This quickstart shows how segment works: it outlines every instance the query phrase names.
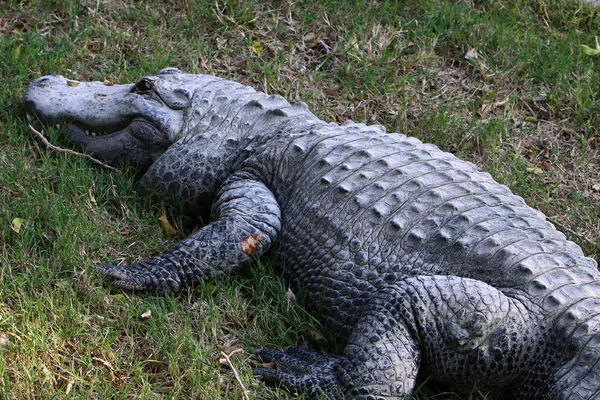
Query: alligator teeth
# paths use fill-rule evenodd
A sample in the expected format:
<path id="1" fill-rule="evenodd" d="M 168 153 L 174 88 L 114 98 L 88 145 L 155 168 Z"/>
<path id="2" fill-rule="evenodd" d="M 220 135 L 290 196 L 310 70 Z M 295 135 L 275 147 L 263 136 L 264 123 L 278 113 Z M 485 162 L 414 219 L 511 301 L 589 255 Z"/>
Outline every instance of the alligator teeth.
<path id="1" fill-rule="evenodd" d="M 94 137 L 102 136 L 111 134 L 113 132 L 105 131 L 99 132 L 91 131 L 86 129 L 84 131 L 87 136 Z"/>
<path id="2" fill-rule="evenodd" d="M 26 118 L 29 123 L 31 123 L 33 121 L 33 117 L 29 114 L 26 114 Z"/>

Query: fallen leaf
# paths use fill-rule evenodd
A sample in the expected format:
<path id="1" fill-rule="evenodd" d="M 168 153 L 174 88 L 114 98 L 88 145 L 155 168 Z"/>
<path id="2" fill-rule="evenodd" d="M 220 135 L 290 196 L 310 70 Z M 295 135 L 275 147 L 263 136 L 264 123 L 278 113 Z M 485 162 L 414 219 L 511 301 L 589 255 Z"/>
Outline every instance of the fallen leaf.
<path id="1" fill-rule="evenodd" d="M 22 16 L 19 21 L 15 22 L 12 27 L 11 33 L 15 34 L 22 33 L 28 33 L 31 31 L 31 27 L 26 18 Z M 9 22 L 9 21 L 5 19 L 1 19 L 3 20 L 0 20 L 0 30 L 7 30 Z"/>
<path id="2" fill-rule="evenodd" d="M 103 85 L 110 86 L 112 86 L 116 84 L 112 81 L 107 79 L 105 79 L 103 83 L 105 84 Z"/>
<path id="3" fill-rule="evenodd" d="M 140 315 L 140 318 L 143 320 L 147 320 L 151 318 L 151 310 L 149 309 Z"/>
<path id="4" fill-rule="evenodd" d="M 478 68 L 480 73 L 487 76 L 493 76 L 494 74 L 489 74 L 489 68 L 484 59 L 479 53 L 477 49 L 469 46 L 467 53 L 465 54 L 465 58 L 473 64 L 477 68 Z"/>
<path id="5" fill-rule="evenodd" d="M 315 330 L 308 327 L 306 327 L 305 330 L 305 334 L 315 340 L 320 341 L 324 340 L 323 336 L 320 334 Z"/>
<path id="6" fill-rule="evenodd" d="M 73 87 L 75 87 L 79 85 L 80 83 L 79 81 L 67 79 L 66 81 L 68 86 Z"/>
<path id="7" fill-rule="evenodd" d="M 9 341 L 5 334 L 0 334 L 0 348 L 4 350 L 8 349 L 9 343 Z"/>
<path id="8" fill-rule="evenodd" d="M 176 235 L 176 231 L 172 225 L 168 220 L 165 209 L 162 214 L 159 218 L 159 224 L 161 227 L 165 236 L 168 237 Z"/>
<path id="9" fill-rule="evenodd" d="M 551 164 L 546 161 L 542 161 L 540 164 L 540 166 L 543 170 L 548 171 L 550 171 L 552 168 Z"/>
<path id="10" fill-rule="evenodd" d="M 223 49 L 227 43 L 227 39 L 226 38 L 218 37 L 216 39 L 216 45 L 217 49 Z"/>
<path id="11" fill-rule="evenodd" d="M 541 168 L 537 167 L 534 167 L 530 168 L 526 168 L 527 172 L 529 172 L 537 175 L 541 175 L 543 174 L 543 170 Z"/>
<path id="12" fill-rule="evenodd" d="M 270 369 L 275 369 L 276 367 L 276 363 L 274 362 L 267 362 L 265 363 L 256 363 L 256 366 L 261 368 Z"/>
<path id="13" fill-rule="evenodd" d="M 251 42 L 251 49 L 256 55 L 260 56 L 262 53 L 264 49 L 263 45 L 259 42 L 255 40 Z"/>
<path id="14" fill-rule="evenodd" d="M 15 59 L 18 59 L 20 55 L 22 46 L 22 44 L 19 44 L 14 48 L 12 52 Z"/>
<path id="15" fill-rule="evenodd" d="M 584 54 L 590 56 L 599 56 L 600 54 L 600 49 L 595 49 L 583 44 L 579 44 L 578 47 L 581 48 Z"/>
<path id="16" fill-rule="evenodd" d="M 68 395 L 71 391 L 75 382 L 74 380 L 69 380 L 68 384 L 67 385 L 65 390 L 65 394 Z"/>
<path id="17" fill-rule="evenodd" d="M 469 47 L 467 52 L 465 55 L 465 59 L 469 60 L 470 61 L 478 61 L 479 55 L 476 48 L 470 47 Z"/>
<path id="18" fill-rule="evenodd" d="M 54 283 L 55 288 L 56 287 L 59 288 L 64 288 L 71 287 L 71 284 L 68 282 L 64 280 L 60 280 Z"/>
<path id="19" fill-rule="evenodd" d="M 597 191 L 595 192 L 600 192 L 600 183 L 596 183 L 592 185 L 592 190 Z"/>
<path id="20" fill-rule="evenodd" d="M 105 297 L 105 300 L 109 305 L 111 300 L 115 300 L 120 302 L 124 302 L 126 301 L 126 297 L 122 294 L 116 294 L 114 295 Z"/>
<path id="21" fill-rule="evenodd" d="M 304 41 L 309 42 L 313 41 L 318 36 L 313 32 L 308 32 L 303 38 Z"/>
<path id="22" fill-rule="evenodd" d="M 285 294 L 285 299 L 289 302 L 295 302 L 296 300 L 296 296 L 292 290 L 290 289 L 292 288 L 288 288 L 288 289 Z"/>
<path id="23" fill-rule="evenodd" d="M 14 218 L 12 221 L 11 228 L 16 234 L 20 233 L 22 225 L 23 225 L 23 219 L 19 218 Z"/>

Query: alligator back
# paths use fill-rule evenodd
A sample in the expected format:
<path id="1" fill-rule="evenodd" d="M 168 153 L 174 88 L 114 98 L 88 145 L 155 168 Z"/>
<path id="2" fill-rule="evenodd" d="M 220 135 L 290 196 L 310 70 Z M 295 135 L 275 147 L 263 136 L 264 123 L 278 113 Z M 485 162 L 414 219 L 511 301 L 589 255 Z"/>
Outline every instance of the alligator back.
<path id="1" fill-rule="evenodd" d="M 526 205 L 522 198 L 511 193 L 507 187 L 498 183 L 487 173 L 477 171 L 475 166 L 431 145 L 400 134 L 386 134 L 381 127 L 350 123 L 343 126 L 332 125 L 294 137 L 281 159 L 275 178 L 274 191 L 282 208 L 282 227 L 277 254 L 289 280 L 305 290 L 310 300 L 322 309 L 329 324 L 349 332 L 372 293 L 409 276 L 422 275 L 452 275 L 480 280 L 506 293 L 523 296 L 540 307 L 549 296 L 565 306 L 567 302 L 560 290 L 564 285 L 591 282 L 599 279 L 595 261 L 584 257 L 580 248 L 568 240 L 538 211 Z"/>

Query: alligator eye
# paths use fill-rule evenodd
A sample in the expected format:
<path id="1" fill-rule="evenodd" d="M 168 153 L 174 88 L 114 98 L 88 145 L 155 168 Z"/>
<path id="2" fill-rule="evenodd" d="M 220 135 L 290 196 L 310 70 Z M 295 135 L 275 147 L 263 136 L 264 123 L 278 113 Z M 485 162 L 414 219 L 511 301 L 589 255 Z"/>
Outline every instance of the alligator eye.
<path id="1" fill-rule="evenodd" d="M 135 90 L 139 92 L 145 92 L 149 91 L 153 89 L 152 84 L 150 80 L 146 78 L 144 78 L 137 82 L 135 86 Z"/>

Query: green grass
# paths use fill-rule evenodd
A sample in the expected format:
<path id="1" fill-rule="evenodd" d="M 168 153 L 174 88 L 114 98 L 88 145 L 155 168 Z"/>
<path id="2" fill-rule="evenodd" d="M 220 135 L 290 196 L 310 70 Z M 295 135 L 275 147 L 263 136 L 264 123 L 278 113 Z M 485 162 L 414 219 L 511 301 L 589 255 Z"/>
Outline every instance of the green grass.
<path id="1" fill-rule="evenodd" d="M 286 288 L 272 268 L 257 265 L 251 271 L 203 285 L 176 298 L 160 298 L 108 290 L 88 266 L 107 261 L 132 263 L 167 250 L 178 238 L 164 238 L 157 221 L 164 209 L 135 193 L 133 171 L 115 174 L 92 166 L 80 158 L 52 153 L 37 142 L 28 131 L 20 99 L 27 84 L 41 75 L 56 73 L 80 80 L 109 80 L 126 83 L 170 65 L 192 73 L 214 73 L 296 101 L 303 99 L 320 118 L 340 122 L 347 119 L 383 124 L 391 131 L 411 134 L 474 162 L 552 218 L 590 255 L 598 254 L 600 210 L 600 100 L 600 57 L 585 56 L 578 44 L 594 47 L 600 30 L 600 12 L 571 1 L 329 1 L 268 2 L 249 0 L 147 2 L 33 1 L 7 1 L 0 12 L 0 282 L 0 336 L 8 338 L 8 347 L 0 352 L 0 398 L 242 398 L 242 392 L 228 367 L 219 364 L 219 351 L 245 350 L 231 358 L 252 398 L 279 398 L 292 396 L 263 385 L 249 374 L 252 349 L 302 343 L 320 351 L 340 348 L 299 305 L 285 300 Z M 447 395 L 426 383 L 417 392 L 415 398 L 486 398 L 485 394 Z M 169 216 L 180 230 L 191 222 L 169 209 Z M 18 234 L 10 227 L 14 217 L 24 221 Z M 46 134 L 61 145 L 60 133 L 48 128 Z M 151 319 L 140 318 L 146 310 L 151 310 Z"/>

